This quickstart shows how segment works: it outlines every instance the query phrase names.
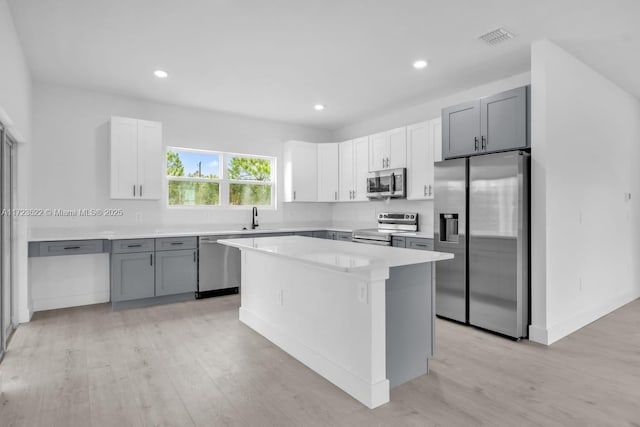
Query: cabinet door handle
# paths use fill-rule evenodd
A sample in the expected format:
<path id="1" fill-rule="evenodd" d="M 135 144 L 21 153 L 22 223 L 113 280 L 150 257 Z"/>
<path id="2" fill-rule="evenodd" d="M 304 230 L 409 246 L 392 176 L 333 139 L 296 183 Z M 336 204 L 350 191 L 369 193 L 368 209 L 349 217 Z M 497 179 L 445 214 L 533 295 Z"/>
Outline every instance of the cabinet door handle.
<path id="1" fill-rule="evenodd" d="M 143 188 L 141 184 L 140 186 L 139 193 L 141 198 L 143 195 L 143 191 L 142 187 Z"/>
<path id="2" fill-rule="evenodd" d="M 383 157 L 382 162 L 382 166 L 384 169 L 385 165 L 385 160 Z"/>
<path id="3" fill-rule="evenodd" d="M 486 138 L 484 135 L 481 137 L 482 143 L 481 141 L 481 146 L 483 150 L 486 150 L 487 144 Z"/>
<path id="4" fill-rule="evenodd" d="M 422 195 L 426 196 L 427 194 L 427 185 L 424 185 L 424 194 Z"/>
<path id="5" fill-rule="evenodd" d="M 140 247 L 143 245 L 141 244 L 131 244 L 126 246 L 129 248 L 135 248 Z"/>
<path id="6" fill-rule="evenodd" d="M 338 191 L 334 192 L 334 198 L 337 202 L 338 199 L 337 192 Z"/>
<path id="7" fill-rule="evenodd" d="M 171 245 L 174 246 L 178 245 L 182 245 L 185 243 L 183 242 L 171 242 Z"/>
<path id="8" fill-rule="evenodd" d="M 69 247 L 64 247 L 64 250 L 71 250 L 80 249 L 80 246 L 67 246 Z"/>
<path id="9" fill-rule="evenodd" d="M 296 191 L 293 191 L 293 200 L 296 200 Z"/>
<path id="10" fill-rule="evenodd" d="M 432 186 L 430 185 L 428 187 L 428 191 L 430 197 L 432 194 Z"/>
<path id="11" fill-rule="evenodd" d="M 196 252 L 194 249 L 193 256 L 193 260 L 195 264 L 196 262 Z"/>
<path id="12" fill-rule="evenodd" d="M 153 266 L 153 254 L 150 254 L 150 265 Z"/>
<path id="13" fill-rule="evenodd" d="M 478 151 L 479 147 L 479 144 L 478 137 L 474 137 L 474 151 Z"/>
<path id="14" fill-rule="evenodd" d="M 136 187 L 137 186 L 133 185 L 133 195 L 135 198 L 136 194 Z"/>

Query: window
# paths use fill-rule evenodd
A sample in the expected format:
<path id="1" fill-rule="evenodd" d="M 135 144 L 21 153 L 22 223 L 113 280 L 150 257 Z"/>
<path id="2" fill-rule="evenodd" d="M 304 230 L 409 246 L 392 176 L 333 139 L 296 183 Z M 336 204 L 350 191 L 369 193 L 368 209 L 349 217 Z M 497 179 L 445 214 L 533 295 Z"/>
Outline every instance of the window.
<path id="1" fill-rule="evenodd" d="M 207 151 L 168 147 L 166 157 L 167 165 L 168 201 L 169 206 L 220 206 L 224 207 L 255 206 L 275 207 L 274 194 L 275 158 L 270 157 Z"/>

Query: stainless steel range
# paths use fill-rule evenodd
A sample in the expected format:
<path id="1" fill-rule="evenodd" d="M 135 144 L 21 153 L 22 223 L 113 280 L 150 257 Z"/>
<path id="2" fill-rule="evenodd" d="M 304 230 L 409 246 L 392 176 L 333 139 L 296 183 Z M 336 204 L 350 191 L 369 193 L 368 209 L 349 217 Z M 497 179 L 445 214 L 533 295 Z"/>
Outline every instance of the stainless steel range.
<path id="1" fill-rule="evenodd" d="M 377 218 L 378 222 L 378 228 L 354 230 L 352 241 L 354 242 L 387 246 L 391 246 L 392 235 L 401 232 L 414 232 L 418 230 L 418 213 L 379 213 Z"/>

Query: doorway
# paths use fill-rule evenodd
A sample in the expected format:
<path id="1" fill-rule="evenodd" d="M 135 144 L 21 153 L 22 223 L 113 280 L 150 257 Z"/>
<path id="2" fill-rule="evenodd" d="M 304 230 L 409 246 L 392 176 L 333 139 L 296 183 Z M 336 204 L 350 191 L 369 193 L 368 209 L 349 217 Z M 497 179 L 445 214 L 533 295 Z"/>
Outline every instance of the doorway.
<path id="1" fill-rule="evenodd" d="M 0 123 L 0 229 L 0 360 L 2 359 L 10 337 L 15 327 L 14 322 L 14 306 L 13 302 L 14 280 L 13 262 L 14 258 L 14 224 L 15 220 L 14 209 L 15 183 L 16 144 L 8 134 L 5 127 Z"/>

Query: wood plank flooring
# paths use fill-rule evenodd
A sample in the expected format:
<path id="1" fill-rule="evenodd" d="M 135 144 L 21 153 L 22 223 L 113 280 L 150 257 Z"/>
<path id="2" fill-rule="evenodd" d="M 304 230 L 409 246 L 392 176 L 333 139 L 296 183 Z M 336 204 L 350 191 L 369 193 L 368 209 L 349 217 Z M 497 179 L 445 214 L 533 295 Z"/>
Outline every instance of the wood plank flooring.
<path id="1" fill-rule="evenodd" d="M 391 390 L 391 402 L 371 411 L 238 321 L 239 296 L 235 295 L 176 304 L 115 312 L 106 304 L 36 313 L 32 322 L 19 327 L 0 366 L 0 426 L 443 426 L 516 426 L 533 425 L 556 426 L 640 426 L 640 299 L 547 348 L 527 341 L 517 343 L 468 327 L 441 320 L 437 321 L 437 353 L 429 374 Z"/>

